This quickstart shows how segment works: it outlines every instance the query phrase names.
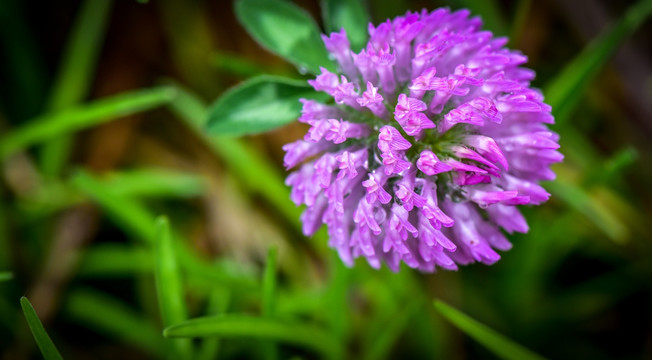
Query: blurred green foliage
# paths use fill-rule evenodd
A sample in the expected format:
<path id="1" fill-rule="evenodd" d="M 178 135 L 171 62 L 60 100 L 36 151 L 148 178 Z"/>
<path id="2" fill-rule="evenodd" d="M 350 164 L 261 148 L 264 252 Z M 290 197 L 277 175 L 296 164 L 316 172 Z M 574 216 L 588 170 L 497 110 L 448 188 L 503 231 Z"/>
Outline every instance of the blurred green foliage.
<path id="1" fill-rule="evenodd" d="M 652 252 L 649 220 L 652 215 L 651 124 L 645 112 L 650 103 L 650 50 L 635 44 L 649 44 L 651 0 L 618 3 L 594 0 L 564 4 L 553 1 L 381 1 L 329 0 L 317 1 L 239 0 L 232 2 L 131 1 L 87 0 L 71 4 L 0 1 L 0 38 L 3 61 L 0 68 L 0 343 L 3 359 L 33 358 L 40 348 L 44 358 L 68 358 L 356 358 L 373 359 L 396 358 L 652 358 Z M 346 28 L 357 48 L 365 42 L 367 19 L 378 22 L 406 11 L 445 6 L 471 8 L 496 35 L 511 34 L 511 46 L 523 48 L 557 117 L 565 161 L 555 167 L 559 179 L 543 185 L 554 195 L 547 205 L 525 211 L 531 232 L 512 236 L 514 247 L 494 266 L 473 265 L 454 272 L 423 275 L 405 268 L 399 273 L 372 270 L 362 261 L 347 269 L 329 248 L 324 230 L 309 239 L 301 236 L 300 210 L 289 201 L 279 146 L 302 136 L 301 124 L 286 125 L 297 116 L 308 73 L 330 65 L 318 33 Z M 639 78 L 648 80 L 647 93 L 635 93 L 623 69 L 635 67 Z M 613 56 L 632 35 L 635 51 Z M 590 5 L 603 12 L 596 18 L 580 7 Z M 289 62 L 262 50 L 258 44 Z"/>

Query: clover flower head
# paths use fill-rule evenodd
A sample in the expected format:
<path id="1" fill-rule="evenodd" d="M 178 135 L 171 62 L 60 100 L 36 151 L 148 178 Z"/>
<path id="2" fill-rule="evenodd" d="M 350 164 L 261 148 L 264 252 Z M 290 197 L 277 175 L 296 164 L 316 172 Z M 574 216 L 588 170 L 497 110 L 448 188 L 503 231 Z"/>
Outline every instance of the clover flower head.
<path id="1" fill-rule="evenodd" d="M 520 66 L 528 60 L 523 54 L 504 47 L 507 41 L 482 30 L 480 18 L 470 18 L 467 10 L 438 9 L 433 11 L 410 12 L 376 26 L 369 25 L 369 42 L 359 53 L 353 53 L 344 30 L 322 37 L 326 47 L 338 64 L 337 74 L 322 68 L 321 74 L 309 82 L 315 90 L 327 93 L 333 100 L 325 103 L 304 99 L 300 121 L 311 125 L 304 139 L 285 145 L 285 167 L 300 167 L 286 178 L 293 202 L 307 206 L 302 216 L 304 234 L 310 235 L 326 224 L 330 243 L 347 265 L 352 266 L 355 258 L 363 256 L 374 269 L 384 264 L 396 272 L 401 262 L 425 272 L 432 272 L 439 268 L 456 270 L 458 266 L 476 262 L 491 264 L 501 258 L 495 250 L 508 250 L 511 246 L 504 233 L 527 232 L 529 227 L 517 206 L 542 204 L 550 197 L 538 181 L 555 179 L 549 165 L 564 158 L 558 151 L 558 136 L 546 127 L 554 120 L 540 92 L 529 87 L 535 72 Z"/>

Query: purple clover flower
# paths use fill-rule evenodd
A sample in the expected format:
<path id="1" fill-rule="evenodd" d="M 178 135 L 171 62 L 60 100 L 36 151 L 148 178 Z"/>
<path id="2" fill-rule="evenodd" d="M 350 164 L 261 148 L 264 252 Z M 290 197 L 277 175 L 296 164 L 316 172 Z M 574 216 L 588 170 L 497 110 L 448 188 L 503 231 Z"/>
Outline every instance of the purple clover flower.
<path id="1" fill-rule="evenodd" d="M 425 272 L 433 272 L 438 267 L 451 270 L 476 261 L 491 265 L 501 257 L 495 250 L 509 250 L 511 245 L 502 232 L 528 232 L 528 225 L 516 206 L 542 204 L 550 195 L 537 183 L 556 177 L 549 165 L 561 161 L 557 135 L 546 128 L 554 120 L 540 92 L 529 87 L 535 72 L 520 66 L 528 60 L 523 54 L 504 48 L 507 38 L 494 38 L 491 32 L 481 30 L 481 19 L 469 17 L 469 10 L 438 9 L 432 12 L 408 13 L 374 27 L 369 25 L 370 41 L 358 54 L 352 52 L 345 30 L 322 37 L 327 48 L 339 65 L 338 75 L 323 69 L 316 79 L 307 81 L 317 90 L 329 94 L 334 100 L 326 104 L 304 99 L 300 121 L 312 125 L 304 139 L 285 145 L 285 165 L 288 169 L 303 164 L 285 182 L 292 187 L 292 201 L 308 206 L 302 216 L 304 234 L 311 235 L 323 224 L 327 225 L 330 246 L 336 249 L 346 265 L 352 266 L 355 258 L 364 256 L 372 267 L 379 268 L 383 262 L 393 271 L 398 271 L 400 262 Z"/>

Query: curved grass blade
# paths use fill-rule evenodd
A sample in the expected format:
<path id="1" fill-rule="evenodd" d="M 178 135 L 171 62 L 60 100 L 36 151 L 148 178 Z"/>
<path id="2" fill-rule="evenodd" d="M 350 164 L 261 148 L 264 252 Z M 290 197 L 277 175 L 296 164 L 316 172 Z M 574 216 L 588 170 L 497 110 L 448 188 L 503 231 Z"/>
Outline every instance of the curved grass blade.
<path id="1" fill-rule="evenodd" d="M 20 300 L 20 302 L 23 312 L 33 336 L 45 360 L 59 360 L 63 359 L 56 347 L 45 330 L 33 307 L 27 298 L 23 296 Z"/>
<path id="2" fill-rule="evenodd" d="M 229 306 L 231 299 L 231 293 L 229 289 L 223 288 L 216 288 L 210 293 L 208 301 L 207 312 L 210 315 L 217 315 L 225 313 Z M 197 360 L 210 360 L 217 359 L 220 347 L 220 339 L 216 337 L 212 338 L 204 338 L 197 353 Z"/>
<path id="3" fill-rule="evenodd" d="M 329 32 L 334 32 L 339 31 L 342 27 L 346 30 L 351 46 L 352 51 L 357 52 L 361 50 L 366 43 L 368 38 L 368 31 L 367 26 L 370 22 L 370 17 L 364 6 L 363 2 L 358 0 L 323 0 L 322 5 L 324 21 Z"/>
<path id="4" fill-rule="evenodd" d="M 180 272 L 175 255 L 175 251 L 172 238 L 168 219 L 164 216 L 159 216 L 156 220 L 156 239 L 154 249 L 156 261 L 155 276 L 156 289 L 161 316 L 164 327 L 187 320 L 188 312 L 184 300 L 184 295 Z M 192 358 L 192 345 L 189 339 L 176 339 L 171 342 L 180 357 L 189 359 Z"/>
<path id="5" fill-rule="evenodd" d="M 551 105 L 556 119 L 556 123 L 561 125 L 566 121 L 585 92 L 585 90 L 592 80 L 626 38 L 630 36 L 643 22 L 646 18 L 652 14 L 652 0 L 641 0 L 628 9 L 624 16 L 620 18 L 616 24 L 602 33 L 587 46 L 582 51 L 578 56 L 574 59 L 552 80 L 545 86 L 546 102 Z"/>
<path id="6" fill-rule="evenodd" d="M 500 358 L 514 360 L 541 360 L 545 358 L 512 341 L 485 325 L 480 323 L 447 304 L 439 300 L 435 300 L 434 305 L 437 311 L 460 330 L 483 345 Z"/>
<path id="7" fill-rule="evenodd" d="M 4 158 L 9 155 L 26 147 L 55 137 L 91 127 L 110 120 L 150 109 L 168 103 L 174 99 L 176 92 L 173 87 L 160 87 L 124 93 L 94 101 L 90 103 L 58 112 L 38 117 L 0 138 L 0 159 Z"/>
<path id="8" fill-rule="evenodd" d="M 320 31 L 316 23 L 307 12 L 290 2 L 275 0 L 240 0 L 235 3 L 235 12 L 239 21 L 253 38 L 268 50 L 286 59 L 298 67 L 300 72 L 306 70 L 312 73 L 320 73 L 320 66 L 334 71 L 334 66 L 329 58 L 320 36 Z"/>
<path id="9" fill-rule="evenodd" d="M 47 106 L 47 111 L 58 111 L 82 101 L 87 94 L 93 79 L 97 61 L 103 42 L 104 35 L 108 22 L 112 1 L 108 0 L 86 0 L 81 7 L 65 49 L 59 70 L 53 86 Z M 58 174 L 63 166 L 72 146 L 72 138 L 68 137 L 52 138 L 41 148 L 40 159 L 43 172 L 48 175 Z"/>
<path id="10" fill-rule="evenodd" d="M 301 346 L 315 350 L 330 358 L 341 358 L 342 352 L 341 346 L 336 339 L 320 328 L 296 323 L 283 322 L 279 320 L 242 315 L 225 315 L 192 319 L 165 329 L 164 335 L 171 338 L 182 337 L 207 337 L 216 336 L 228 338 L 238 338 L 242 337 L 266 339 L 279 341 Z"/>
<path id="11" fill-rule="evenodd" d="M 305 81 L 273 76 L 260 76 L 246 81 L 230 89 L 220 97 L 216 101 L 209 111 L 209 118 L 206 127 L 207 131 L 212 134 L 233 135 L 243 135 L 254 134 L 271 130 L 294 121 L 299 117 L 301 108 L 300 98 L 313 99 L 325 99 L 325 94 L 315 92 Z"/>

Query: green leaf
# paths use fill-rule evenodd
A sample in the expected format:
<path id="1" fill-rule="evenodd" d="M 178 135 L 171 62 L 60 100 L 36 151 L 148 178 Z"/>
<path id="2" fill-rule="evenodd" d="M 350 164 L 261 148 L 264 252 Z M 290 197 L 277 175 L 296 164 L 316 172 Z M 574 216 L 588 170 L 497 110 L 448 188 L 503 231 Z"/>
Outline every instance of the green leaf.
<path id="1" fill-rule="evenodd" d="M 323 0 L 322 3 L 324 21 L 329 32 L 335 32 L 343 28 L 345 29 L 351 44 L 351 49 L 355 52 L 360 51 L 365 45 L 368 39 L 368 25 L 370 21 L 370 17 L 364 6 L 362 1 L 358 0 Z"/>
<path id="2" fill-rule="evenodd" d="M 13 153 L 33 144 L 41 142 L 58 136 L 91 127 L 110 120 L 150 109 L 169 102 L 175 98 L 176 90 L 168 86 L 125 93 L 105 98 L 77 107 L 38 117 L 0 138 L 0 160 Z"/>
<path id="3" fill-rule="evenodd" d="M 157 357 L 164 357 L 169 354 L 164 338 L 160 336 L 160 332 L 137 312 L 118 300 L 90 290 L 76 290 L 69 294 L 65 307 L 65 312 L 77 323 L 83 324 L 99 332 L 134 345 Z"/>
<path id="4" fill-rule="evenodd" d="M 235 135 L 245 135 L 263 132 L 274 129 L 294 121 L 299 117 L 301 108 L 300 98 L 315 99 L 325 99 L 326 95 L 312 90 L 305 81 L 269 76 L 260 76 L 246 81 L 231 89 L 219 97 L 209 112 L 209 119 L 205 129 L 212 134 Z"/>
<path id="5" fill-rule="evenodd" d="M 480 323 L 447 304 L 439 300 L 435 300 L 434 305 L 438 312 L 459 329 L 486 347 L 500 358 L 518 360 L 540 360 L 545 358 L 531 351 L 516 343 L 483 324 Z"/>
<path id="6" fill-rule="evenodd" d="M 23 312 L 33 336 L 43 356 L 46 360 L 57 359 L 63 359 L 56 347 L 45 330 L 33 307 L 27 298 L 23 296 L 20 300 L 20 302 Z"/>
<path id="7" fill-rule="evenodd" d="M 80 10 L 64 52 L 60 67 L 51 92 L 47 107 L 47 111 L 58 111 L 80 102 L 84 99 L 94 78 L 94 73 L 101 48 L 104 43 L 103 39 L 110 13 L 112 1 L 108 0 L 85 0 Z M 54 175 L 59 173 L 69 155 L 74 141 L 70 136 L 49 139 L 41 150 L 41 163 L 44 174 Z"/>
<path id="8" fill-rule="evenodd" d="M 320 73 L 320 66 L 334 71 L 333 63 L 329 60 L 327 52 L 320 36 L 320 31 L 316 23 L 306 11 L 289 2 L 277 0 L 238 0 L 235 4 L 235 12 L 239 21 L 253 38 L 268 50 L 286 59 L 298 67 L 300 71 L 306 70 L 313 73 Z"/>
<path id="9" fill-rule="evenodd" d="M 217 316 L 192 319 L 165 329 L 164 333 L 165 337 L 208 337 L 215 336 L 231 338 L 238 338 L 242 337 L 257 338 L 280 341 L 313 349 L 331 358 L 341 358 L 342 352 L 340 344 L 324 330 L 311 326 L 297 323 L 283 322 L 279 320 L 242 315 L 229 314 Z"/>
<path id="10" fill-rule="evenodd" d="M 155 280 L 157 296 L 163 324 L 166 327 L 187 320 L 188 314 L 184 300 L 184 295 L 180 271 L 178 266 L 176 257 L 168 219 L 163 216 L 156 218 L 156 228 L 155 255 L 156 261 Z M 188 359 L 192 358 L 192 345 L 190 341 L 186 339 L 179 339 L 172 342 L 179 356 Z"/>
<path id="11" fill-rule="evenodd" d="M 652 0 L 641 0 L 627 10 L 624 16 L 620 18 L 616 24 L 602 33 L 587 46 L 582 51 L 579 55 L 564 67 L 557 77 L 550 81 L 545 88 L 546 102 L 552 106 L 557 124 L 563 124 L 568 118 L 584 94 L 587 87 L 605 64 L 624 41 L 628 37 L 635 31 L 652 12 Z"/>

